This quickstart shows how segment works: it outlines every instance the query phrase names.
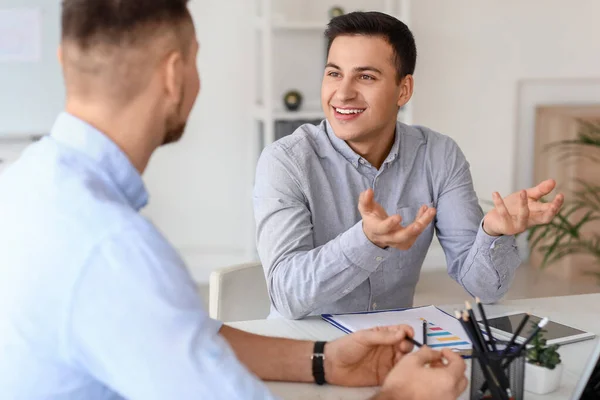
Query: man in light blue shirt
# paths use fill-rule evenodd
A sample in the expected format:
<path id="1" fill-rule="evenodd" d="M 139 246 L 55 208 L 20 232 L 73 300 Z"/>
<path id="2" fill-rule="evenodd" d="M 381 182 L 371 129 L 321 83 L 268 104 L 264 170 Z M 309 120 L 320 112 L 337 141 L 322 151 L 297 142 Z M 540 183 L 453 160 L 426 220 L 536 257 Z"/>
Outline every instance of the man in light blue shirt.
<path id="1" fill-rule="evenodd" d="M 391 16 L 375 12 L 356 12 L 333 18 L 326 33 L 329 43 L 328 58 L 322 82 L 322 105 L 326 118 L 319 126 L 307 124 L 265 149 L 258 162 L 254 194 L 254 207 L 257 226 L 257 244 L 272 302 L 271 317 L 299 318 L 316 314 L 379 310 L 411 306 L 421 267 L 435 232 L 446 255 L 448 274 L 470 294 L 487 303 L 497 301 L 508 290 L 520 261 L 513 236 L 531 226 L 549 222 L 562 206 L 563 196 L 559 194 L 549 203 L 540 202 L 541 197 L 553 190 L 555 183 L 550 180 L 502 199 L 498 193 L 493 194 L 495 208 L 484 216 L 475 193 L 467 160 L 455 142 L 450 138 L 423 127 L 397 123 L 398 110 L 409 101 L 413 91 L 416 48 L 412 34 L 406 25 Z"/>
<path id="2" fill-rule="evenodd" d="M 31 146 L 0 177 L 0 398 L 9 400 L 66 399 L 269 399 L 273 397 L 259 379 L 316 382 L 353 386 L 384 385 L 377 398 L 454 398 L 466 388 L 465 364 L 457 355 L 425 349 L 407 355 L 413 347 L 405 338 L 414 334 L 409 326 L 400 326 L 362 331 L 325 344 L 263 337 L 235 330 L 207 317 L 183 262 L 161 234 L 137 212 L 149 201 L 141 176 L 155 148 L 179 139 L 200 87 L 195 58 L 199 49 L 186 0 L 63 0 L 61 57 L 67 90 L 66 112 L 58 117 L 49 135 Z M 432 389 L 424 383 L 433 380 L 444 382 Z M 450 363 L 440 364 L 443 357 Z"/>

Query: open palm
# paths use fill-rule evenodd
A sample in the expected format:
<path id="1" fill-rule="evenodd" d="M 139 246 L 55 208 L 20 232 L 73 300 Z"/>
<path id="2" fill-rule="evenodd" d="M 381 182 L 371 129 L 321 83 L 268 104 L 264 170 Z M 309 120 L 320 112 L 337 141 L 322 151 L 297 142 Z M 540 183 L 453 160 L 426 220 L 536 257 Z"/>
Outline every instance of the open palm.
<path id="1" fill-rule="evenodd" d="M 523 232 L 528 228 L 534 226 L 549 223 L 556 215 L 560 209 L 564 201 L 564 196 L 559 194 L 550 202 L 545 202 L 541 201 L 542 197 L 548 194 L 554 189 L 556 185 L 555 181 L 550 179 L 542 182 L 533 188 L 516 192 L 503 199 L 498 192 L 493 193 L 494 208 L 485 216 L 483 228 L 489 234 L 494 236 L 507 235 L 514 235 Z"/>

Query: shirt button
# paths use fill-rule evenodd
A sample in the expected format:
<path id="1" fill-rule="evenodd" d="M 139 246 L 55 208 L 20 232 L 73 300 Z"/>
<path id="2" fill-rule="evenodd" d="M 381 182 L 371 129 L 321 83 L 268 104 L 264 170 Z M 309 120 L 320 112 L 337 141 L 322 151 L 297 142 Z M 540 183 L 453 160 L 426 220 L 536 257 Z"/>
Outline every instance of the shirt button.
<path id="1" fill-rule="evenodd" d="M 364 165 L 365 164 L 365 160 L 361 158 L 360 160 L 359 158 L 359 163 Z"/>
<path id="2" fill-rule="evenodd" d="M 378 256 L 374 259 L 379 262 L 383 260 L 383 257 L 379 256 Z"/>
<path id="3" fill-rule="evenodd" d="M 346 289 L 342 292 L 345 294 L 349 293 L 350 291 L 350 289 Z"/>

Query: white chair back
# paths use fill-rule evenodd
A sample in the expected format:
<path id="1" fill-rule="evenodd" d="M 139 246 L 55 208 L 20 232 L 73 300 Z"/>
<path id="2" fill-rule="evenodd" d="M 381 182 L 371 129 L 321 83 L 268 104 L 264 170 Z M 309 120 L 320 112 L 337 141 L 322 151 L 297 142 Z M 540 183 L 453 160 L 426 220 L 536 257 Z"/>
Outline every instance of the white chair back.
<path id="1" fill-rule="evenodd" d="M 249 263 L 222 268 L 214 271 L 210 275 L 209 298 L 209 317 L 225 322 L 259 319 L 263 319 L 268 316 L 270 308 L 270 300 L 261 263 Z"/>

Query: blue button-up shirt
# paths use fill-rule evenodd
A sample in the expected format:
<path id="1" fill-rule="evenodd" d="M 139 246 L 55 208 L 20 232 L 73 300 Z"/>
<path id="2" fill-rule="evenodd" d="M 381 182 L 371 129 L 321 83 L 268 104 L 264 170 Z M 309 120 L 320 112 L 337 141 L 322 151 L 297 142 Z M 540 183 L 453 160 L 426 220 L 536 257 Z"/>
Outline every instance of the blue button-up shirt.
<path id="1" fill-rule="evenodd" d="M 221 324 L 208 318 L 198 297 L 195 286 L 179 256 L 152 224 L 137 213 L 148 197 L 140 175 L 122 151 L 103 134 L 77 118 L 65 113 L 59 116 L 49 136 L 32 145 L 0 176 L 0 399 L 194 399 L 209 398 L 230 399 L 271 398 L 265 386 L 240 364 L 223 338 L 218 334 Z"/>
<path id="2" fill-rule="evenodd" d="M 272 303 L 271 316 L 298 318 L 313 314 L 350 312 L 411 306 L 420 271 L 434 234 L 438 237 L 445 253 L 449 275 L 470 293 L 486 302 L 498 300 L 508 289 L 520 261 L 513 236 L 491 237 L 481 228 L 483 213 L 474 190 L 467 160 L 455 142 L 450 138 L 423 127 L 397 124 L 394 144 L 382 166 L 378 170 L 334 134 L 330 124 L 325 120 L 318 126 L 305 124 L 294 133 L 268 146 L 263 152 L 257 166 L 254 199 L 258 249 L 265 272 Z M 423 204 L 437 208 L 435 221 L 427 227 L 409 250 L 381 249 L 369 241 L 365 235 L 357 205 L 359 194 L 368 188 L 373 188 L 376 200 L 391 214 L 400 214 L 405 225 L 411 223 Z"/>

